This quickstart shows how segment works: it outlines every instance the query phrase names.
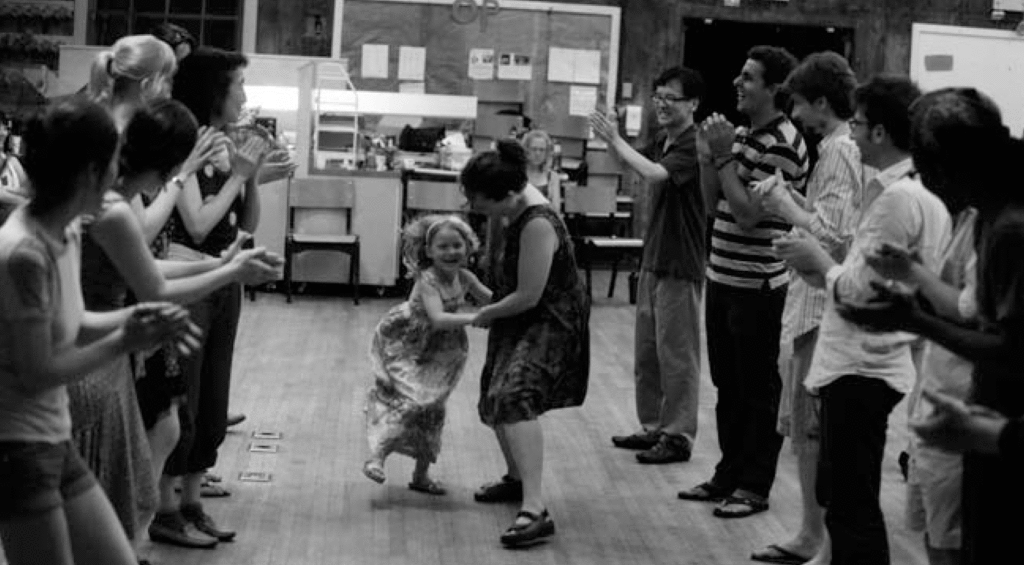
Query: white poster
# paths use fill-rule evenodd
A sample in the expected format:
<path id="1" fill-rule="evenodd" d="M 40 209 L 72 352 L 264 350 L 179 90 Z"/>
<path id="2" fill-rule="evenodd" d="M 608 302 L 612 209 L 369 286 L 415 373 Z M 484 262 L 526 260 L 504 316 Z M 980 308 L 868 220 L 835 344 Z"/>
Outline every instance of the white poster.
<path id="1" fill-rule="evenodd" d="M 497 74 L 497 78 L 501 80 L 514 80 L 527 81 L 532 80 L 532 66 L 530 56 L 521 54 L 511 53 L 503 53 L 499 56 Z"/>
<path id="2" fill-rule="evenodd" d="M 601 55 L 600 51 L 594 50 L 576 50 L 575 63 L 574 82 L 588 84 L 600 84 L 600 67 Z"/>
<path id="3" fill-rule="evenodd" d="M 422 47 L 401 46 L 399 49 L 399 58 L 398 79 L 408 81 L 423 81 L 425 76 L 426 54 L 426 48 Z"/>
<path id="4" fill-rule="evenodd" d="M 599 84 L 601 67 L 601 52 L 596 50 L 583 50 L 552 47 L 549 51 L 548 68 L 548 81 L 553 82 L 560 82 L 586 84 Z"/>
<path id="5" fill-rule="evenodd" d="M 365 44 L 362 47 L 361 76 L 364 78 L 388 78 L 389 74 L 389 45 Z"/>
<path id="6" fill-rule="evenodd" d="M 469 56 L 468 73 L 469 78 L 476 80 L 493 80 L 495 73 L 494 69 L 495 53 L 495 49 L 485 49 L 475 48 L 470 50 Z"/>
<path id="7" fill-rule="evenodd" d="M 596 87 L 572 85 L 570 91 L 569 114 L 573 116 L 588 116 L 596 110 L 598 92 Z"/>
<path id="8" fill-rule="evenodd" d="M 553 47 L 549 50 L 548 73 L 548 81 L 555 82 L 574 82 L 575 54 L 575 50 L 562 48 Z"/>

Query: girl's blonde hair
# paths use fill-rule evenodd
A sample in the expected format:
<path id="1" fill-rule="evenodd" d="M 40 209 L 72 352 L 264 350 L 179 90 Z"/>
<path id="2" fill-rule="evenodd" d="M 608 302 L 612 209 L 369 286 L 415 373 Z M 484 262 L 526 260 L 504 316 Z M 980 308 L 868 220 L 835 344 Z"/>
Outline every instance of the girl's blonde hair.
<path id="1" fill-rule="evenodd" d="M 442 228 L 449 227 L 458 232 L 465 241 L 468 255 L 476 252 L 479 247 L 479 240 L 469 224 L 461 217 L 457 215 L 428 214 L 413 219 L 403 228 L 403 255 L 402 260 L 409 272 L 410 278 L 415 278 L 421 272 L 432 265 L 432 261 L 426 254 L 433 238 Z"/>
<path id="2" fill-rule="evenodd" d="M 128 84 L 172 76 L 177 67 L 175 54 L 169 45 L 152 35 L 128 35 L 119 39 L 107 50 L 100 52 L 93 61 L 88 88 L 89 95 L 96 101 L 107 102 Z"/>

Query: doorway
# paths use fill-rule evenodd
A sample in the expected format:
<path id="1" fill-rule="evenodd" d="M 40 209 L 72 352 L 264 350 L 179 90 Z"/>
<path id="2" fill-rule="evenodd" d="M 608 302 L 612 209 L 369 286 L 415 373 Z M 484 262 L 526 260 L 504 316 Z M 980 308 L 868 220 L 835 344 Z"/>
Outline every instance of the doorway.
<path id="1" fill-rule="evenodd" d="M 699 121 L 713 112 L 721 113 L 738 125 L 744 122 L 735 107 L 736 97 L 732 82 L 739 72 L 746 58 L 747 51 L 755 45 L 771 45 L 786 48 L 799 60 L 817 51 L 831 50 L 843 55 L 852 63 L 854 29 L 818 26 L 751 23 L 737 21 L 694 18 L 685 18 L 684 64 L 701 72 L 706 83 L 707 93 L 696 116 Z"/>

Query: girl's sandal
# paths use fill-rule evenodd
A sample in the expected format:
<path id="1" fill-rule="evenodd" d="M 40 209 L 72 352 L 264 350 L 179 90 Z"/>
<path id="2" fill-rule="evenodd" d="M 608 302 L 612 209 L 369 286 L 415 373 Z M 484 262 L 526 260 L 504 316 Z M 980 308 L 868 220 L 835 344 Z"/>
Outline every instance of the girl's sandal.
<path id="1" fill-rule="evenodd" d="M 383 468 L 370 462 L 364 464 L 362 471 L 364 475 L 371 480 L 379 484 L 383 484 L 386 478 L 385 473 Z"/>
<path id="2" fill-rule="evenodd" d="M 424 482 L 420 481 L 413 481 L 408 484 L 408 488 L 414 491 L 432 495 L 436 495 L 438 496 L 447 494 L 447 490 L 442 485 L 439 481 L 432 480 L 428 480 Z"/>

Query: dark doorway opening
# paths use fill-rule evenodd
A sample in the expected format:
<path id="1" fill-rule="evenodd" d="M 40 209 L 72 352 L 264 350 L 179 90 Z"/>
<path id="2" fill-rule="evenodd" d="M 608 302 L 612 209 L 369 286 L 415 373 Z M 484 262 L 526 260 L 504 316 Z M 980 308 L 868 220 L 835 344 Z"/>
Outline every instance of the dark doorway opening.
<path id="1" fill-rule="evenodd" d="M 701 72 L 707 85 L 707 95 L 697 114 L 697 120 L 702 119 L 713 112 L 721 113 L 737 124 L 744 123 L 735 108 L 736 96 L 732 81 L 738 74 L 746 58 L 747 51 L 755 45 L 772 45 L 785 48 L 799 59 L 818 51 L 831 50 L 843 55 L 853 64 L 853 29 L 835 27 L 752 23 L 726 20 L 709 20 L 697 18 L 685 18 L 684 64 Z"/>

